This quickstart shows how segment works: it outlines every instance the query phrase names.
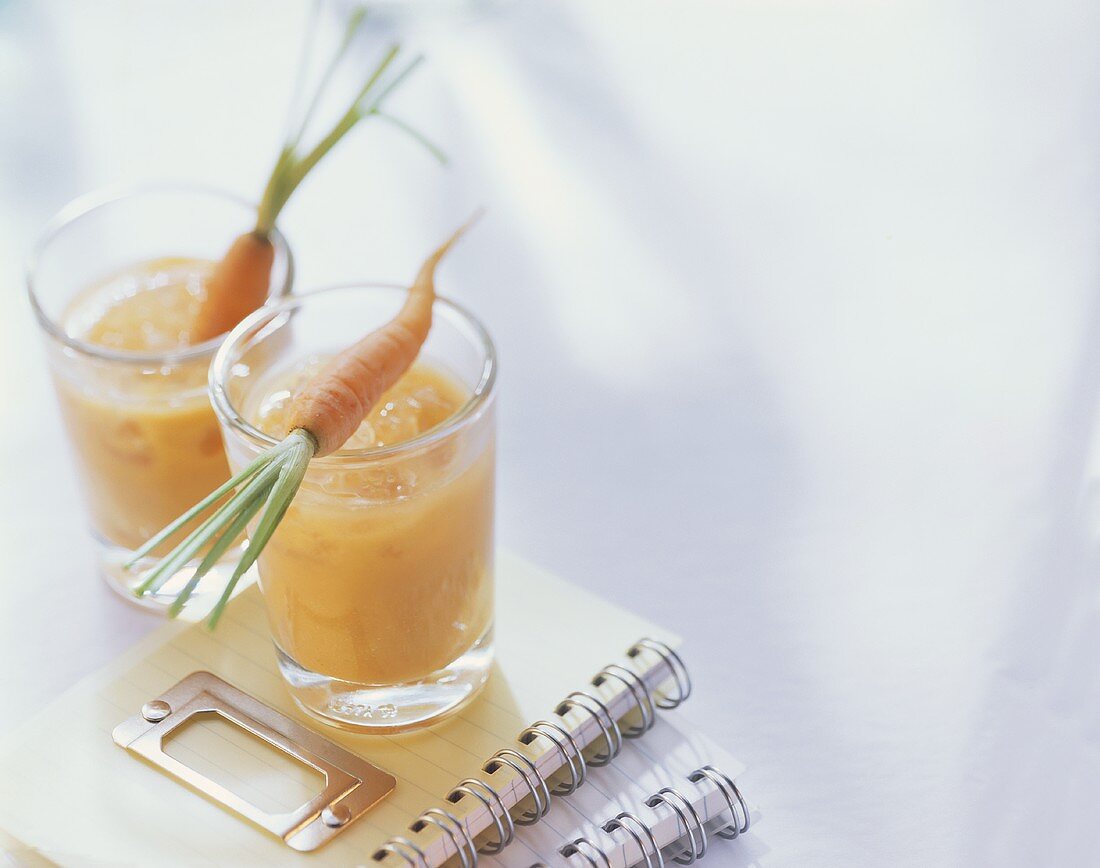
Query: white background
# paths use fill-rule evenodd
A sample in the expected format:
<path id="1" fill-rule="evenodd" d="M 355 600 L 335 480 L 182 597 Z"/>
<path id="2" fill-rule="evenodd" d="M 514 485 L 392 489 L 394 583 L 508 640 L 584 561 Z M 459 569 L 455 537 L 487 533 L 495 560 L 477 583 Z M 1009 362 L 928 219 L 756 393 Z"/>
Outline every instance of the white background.
<path id="1" fill-rule="evenodd" d="M 1100 372 L 1099 7 L 1082 3 L 777 0 L 728 3 L 542 3 L 520 0 L 475 15 L 433 16 L 420 37 L 431 61 L 392 104 L 452 154 L 446 171 L 388 127 L 358 130 L 303 188 L 281 221 L 298 254 L 303 287 L 354 277 L 406 281 L 427 249 L 480 202 L 490 215 L 443 270 L 441 285 L 487 320 L 502 356 L 500 539 L 505 546 L 679 631 L 698 686 L 688 711 L 750 767 L 743 786 L 766 814 L 751 840 L 715 846 L 708 865 L 1096 864 L 1095 818 L 1100 799 L 1100 644 L 1092 447 Z M 99 581 L 18 266 L 43 221 L 71 197 L 104 184 L 164 178 L 194 179 L 256 197 L 278 143 L 307 5 L 288 2 L 0 2 L 0 730 L 12 726 L 158 623 L 123 605 Z"/>

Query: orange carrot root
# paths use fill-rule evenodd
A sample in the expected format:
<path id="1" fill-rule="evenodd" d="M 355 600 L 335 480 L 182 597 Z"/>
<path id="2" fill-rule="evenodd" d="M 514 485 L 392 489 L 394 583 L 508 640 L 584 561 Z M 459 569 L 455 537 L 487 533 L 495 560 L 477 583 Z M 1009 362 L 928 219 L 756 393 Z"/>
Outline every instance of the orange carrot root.
<path id="1" fill-rule="evenodd" d="M 312 435 L 318 446 L 315 456 L 324 456 L 337 450 L 352 436 L 383 393 L 390 389 L 412 365 L 428 335 L 432 322 L 432 308 L 435 298 L 434 273 L 439 262 L 480 215 L 475 215 L 429 256 L 422 266 L 401 309 L 394 318 L 333 358 L 311 382 L 292 400 L 289 430 L 303 429 Z"/>
<path id="2" fill-rule="evenodd" d="M 224 257 L 215 267 L 206 282 L 206 297 L 193 322 L 190 340 L 192 344 L 201 343 L 228 332 L 247 315 L 264 304 L 268 295 L 275 248 L 269 239 L 256 233 L 246 233 L 235 240 Z"/>

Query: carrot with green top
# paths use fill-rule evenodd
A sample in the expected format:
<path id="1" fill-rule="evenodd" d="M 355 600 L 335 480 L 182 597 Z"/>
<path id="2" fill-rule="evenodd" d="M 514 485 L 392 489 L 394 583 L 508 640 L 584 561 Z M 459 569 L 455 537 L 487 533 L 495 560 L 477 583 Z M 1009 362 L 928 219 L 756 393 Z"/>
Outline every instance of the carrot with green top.
<path id="1" fill-rule="evenodd" d="M 418 56 L 393 75 L 391 70 L 401 51 L 399 44 L 390 46 L 349 107 L 327 134 L 310 150 L 302 152 L 301 139 L 323 92 L 366 17 L 365 9 L 357 9 L 349 16 L 342 40 L 324 73 L 308 107 L 283 146 L 268 181 L 259 207 L 255 228 L 235 239 L 224 256 L 215 266 L 205 282 L 205 295 L 190 329 L 190 342 L 197 345 L 227 332 L 248 315 L 266 302 L 274 259 L 274 247 L 270 239 L 279 215 L 293 193 L 312 169 L 359 122 L 371 116 L 387 120 L 410 135 L 430 150 L 441 162 L 445 159 L 438 149 L 405 123 L 383 111 L 385 101 L 423 59 Z"/>
<path id="2" fill-rule="evenodd" d="M 475 215 L 429 256 L 420 269 L 399 312 L 392 319 L 334 357 L 292 400 L 289 430 L 282 442 L 261 454 L 243 470 L 153 537 L 134 553 L 127 566 L 132 566 L 209 508 L 228 496 L 227 500 L 149 571 L 134 593 L 139 596 L 156 592 L 183 566 L 205 549 L 204 559 L 168 609 L 171 616 L 177 615 L 200 581 L 242 533 L 253 518 L 260 516 L 243 554 L 207 620 L 212 628 L 217 622 L 236 585 L 267 544 L 297 492 L 311 460 L 337 451 L 355 432 L 380 397 L 412 366 L 431 329 L 436 266 L 473 222 Z"/>

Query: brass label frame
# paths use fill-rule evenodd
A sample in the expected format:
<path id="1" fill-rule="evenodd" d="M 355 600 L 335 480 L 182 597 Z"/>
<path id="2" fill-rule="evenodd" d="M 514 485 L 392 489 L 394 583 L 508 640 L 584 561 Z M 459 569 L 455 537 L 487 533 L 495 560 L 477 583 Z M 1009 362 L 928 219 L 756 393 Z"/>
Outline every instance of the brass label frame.
<path id="1" fill-rule="evenodd" d="M 325 844 L 393 791 L 397 778 L 262 703 L 209 672 L 193 672 L 159 696 L 148 701 L 139 713 L 117 725 L 112 734 L 116 744 L 144 759 L 233 812 L 282 839 L 292 849 L 306 853 Z M 323 774 L 326 782 L 321 792 L 299 807 L 287 812 L 269 813 L 164 751 L 165 740 L 174 730 L 199 714 L 214 713 Z"/>

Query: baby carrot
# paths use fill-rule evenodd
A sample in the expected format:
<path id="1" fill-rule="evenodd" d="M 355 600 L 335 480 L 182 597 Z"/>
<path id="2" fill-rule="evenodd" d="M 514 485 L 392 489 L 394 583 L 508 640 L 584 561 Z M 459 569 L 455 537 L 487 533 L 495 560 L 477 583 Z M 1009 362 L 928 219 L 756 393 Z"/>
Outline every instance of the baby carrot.
<path id="1" fill-rule="evenodd" d="M 260 554 L 281 520 L 301 484 L 310 461 L 338 450 L 355 432 L 379 398 L 401 378 L 415 360 L 430 331 L 435 297 L 435 270 L 441 260 L 477 218 L 476 214 L 426 259 L 411 286 L 402 307 L 393 318 L 334 357 L 292 400 L 290 430 L 281 442 L 259 456 L 241 472 L 154 536 L 135 552 L 127 566 L 133 565 L 211 506 L 230 497 L 148 572 L 135 592 L 139 597 L 159 590 L 186 562 L 209 546 L 208 553 L 170 607 L 169 615 L 177 615 L 195 588 L 254 516 L 260 516 L 243 554 L 207 620 L 213 628 L 239 580 Z"/>
<path id="2" fill-rule="evenodd" d="M 289 430 L 303 429 L 313 437 L 317 445 L 315 456 L 320 457 L 339 449 L 354 433 L 380 397 L 397 382 L 414 361 L 430 330 L 432 319 L 432 306 L 435 299 L 434 272 L 438 263 L 478 216 L 478 214 L 459 229 L 425 261 L 410 289 L 402 307 L 394 318 L 333 358 L 306 387 L 291 400 Z"/>
<path id="3" fill-rule="evenodd" d="M 335 70 L 365 18 L 365 10 L 359 8 L 349 16 L 343 37 L 304 113 L 284 144 L 267 183 L 258 211 L 257 224 L 252 230 L 238 237 L 212 271 L 205 284 L 205 294 L 190 329 L 190 343 L 195 344 L 204 342 L 229 331 L 248 314 L 262 306 L 267 297 L 274 257 L 274 248 L 270 239 L 277 218 L 292 194 L 316 164 L 360 121 L 369 117 L 378 117 L 389 121 L 424 145 L 442 162 L 443 155 L 415 130 L 382 110 L 386 99 L 423 59 L 418 56 L 396 74 L 389 77 L 388 72 L 400 52 L 400 45 L 391 45 L 350 106 L 328 133 L 308 152 L 300 153 L 300 143 L 311 116 Z"/>
<path id="4" fill-rule="evenodd" d="M 205 281 L 205 298 L 199 307 L 191 326 L 190 339 L 193 344 L 202 343 L 231 329 L 247 315 L 261 306 L 267 298 L 274 257 L 274 247 L 268 236 L 253 232 L 239 236 Z"/>

